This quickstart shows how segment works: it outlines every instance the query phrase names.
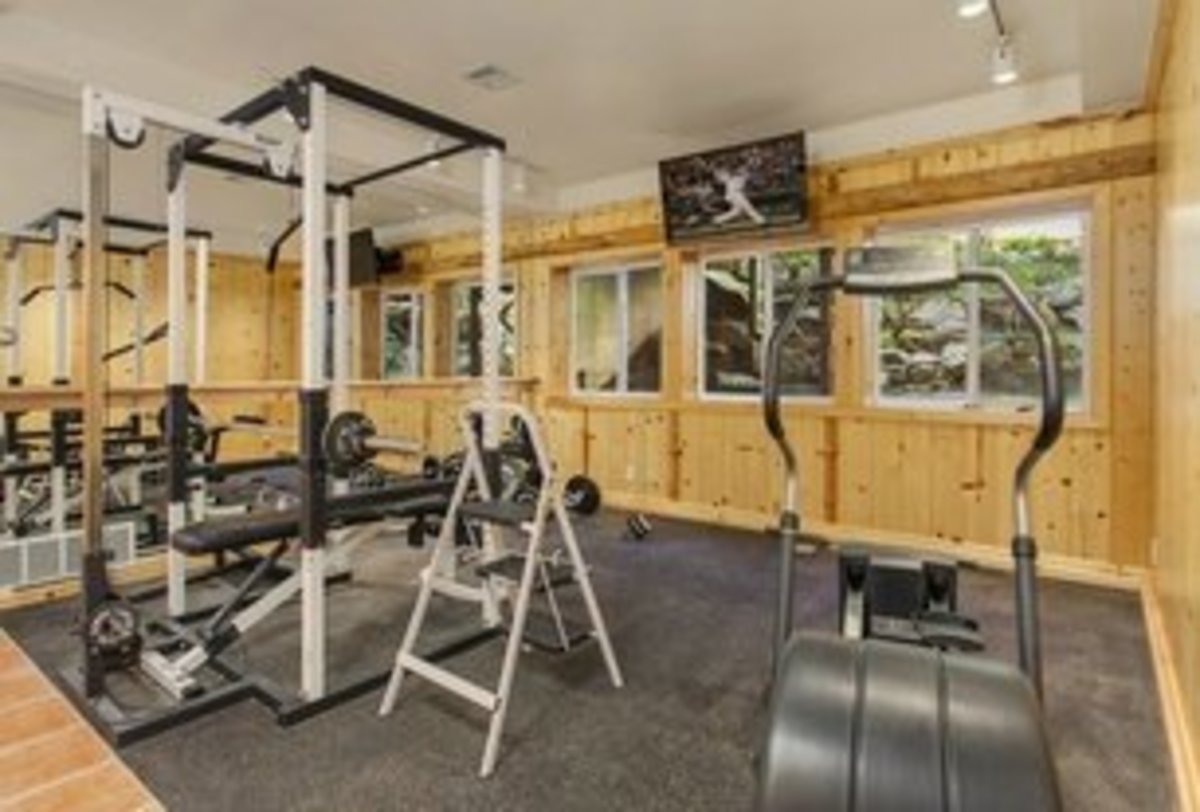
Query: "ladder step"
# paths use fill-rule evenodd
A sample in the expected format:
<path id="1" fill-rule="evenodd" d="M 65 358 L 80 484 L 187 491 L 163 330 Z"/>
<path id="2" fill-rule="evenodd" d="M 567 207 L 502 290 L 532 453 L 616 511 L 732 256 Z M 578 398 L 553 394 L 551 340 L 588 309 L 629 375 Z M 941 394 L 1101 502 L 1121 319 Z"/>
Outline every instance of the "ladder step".
<path id="1" fill-rule="evenodd" d="M 494 712 L 499 702 L 495 694 L 444 668 L 410 654 L 401 654 L 399 661 L 401 667 L 470 701 L 490 712 Z"/>
<path id="2" fill-rule="evenodd" d="M 460 508 L 460 514 L 464 519 L 474 520 L 490 524 L 519 528 L 533 521 L 537 505 L 504 500 L 464 502 Z"/>
<path id="3" fill-rule="evenodd" d="M 476 567 L 476 574 L 481 577 L 498 576 L 515 581 L 519 581 L 523 574 L 526 558 L 525 554 L 513 553 L 480 565 Z M 576 583 L 574 568 L 568 563 L 549 563 L 545 565 L 550 588 L 555 588 Z M 544 585 L 539 578 L 535 586 L 536 591 L 541 591 Z"/>

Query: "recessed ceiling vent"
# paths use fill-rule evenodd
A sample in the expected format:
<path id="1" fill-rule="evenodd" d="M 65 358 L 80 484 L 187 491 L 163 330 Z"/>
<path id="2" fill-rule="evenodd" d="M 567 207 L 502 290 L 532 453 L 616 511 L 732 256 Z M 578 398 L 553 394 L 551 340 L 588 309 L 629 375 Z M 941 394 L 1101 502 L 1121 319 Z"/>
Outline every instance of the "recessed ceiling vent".
<path id="1" fill-rule="evenodd" d="M 500 91 L 508 89 L 520 84 L 521 80 L 500 66 L 493 64 L 485 64 L 466 73 L 464 77 L 467 81 L 489 91 Z"/>

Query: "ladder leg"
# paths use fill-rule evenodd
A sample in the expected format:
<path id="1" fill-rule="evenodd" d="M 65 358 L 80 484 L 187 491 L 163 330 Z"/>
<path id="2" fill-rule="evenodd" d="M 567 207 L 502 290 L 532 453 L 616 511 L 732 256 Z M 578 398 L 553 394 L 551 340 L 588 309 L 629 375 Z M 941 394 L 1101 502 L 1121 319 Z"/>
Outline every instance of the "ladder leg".
<path id="1" fill-rule="evenodd" d="M 421 584 L 416 604 L 410 619 L 401 645 L 397 653 L 391 676 L 378 712 L 380 716 L 389 715 L 393 710 L 403 681 L 404 671 L 403 663 L 406 656 L 411 655 L 428 609 L 432 593 L 432 579 L 435 573 L 434 564 L 432 563 L 420 573 Z"/>
<path id="2" fill-rule="evenodd" d="M 555 592 L 544 561 L 539 561 L 539 574 L 545 593 L 547 602 L 559 641 L 561 649 L 565 652 L 569 650 L 571 645 L 570 639 L 567 633 Z"/>
<path id="3" fill-rule="evenodd" d="M 564 543 L 568 551 L 583 598 L 612 683 L 617 688 L 623 687 L 623 677 L 612 646 L 602 614 L 591 584 L 590 577 L 570 521 L 560 498 L 556 494 L 553 504 L 554 511 Z"/>
<path id="4" fill-rule="evenodd" d="M 537 577 L 541 543 L 545 530 L 547 507 L 544 502 L 540 506 L 531 532 L 513 616 L 513 620 L 506 646 L 497 694 L 497 704 L 491 718 L 480 773 L 481 777 L 489 777 L 494 770 L 499 750 L 499 744 L 508 706 L 517 663 L 522 645 L 533 585 Z"/>

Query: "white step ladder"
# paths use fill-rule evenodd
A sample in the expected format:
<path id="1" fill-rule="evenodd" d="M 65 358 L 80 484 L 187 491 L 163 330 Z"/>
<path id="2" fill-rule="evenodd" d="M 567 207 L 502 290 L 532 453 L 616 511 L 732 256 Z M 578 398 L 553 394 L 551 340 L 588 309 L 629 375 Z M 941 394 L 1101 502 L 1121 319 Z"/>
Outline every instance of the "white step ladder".
<path id="1" fill-rule="evenodd" d="M 519 656 L 523 645 L 531 598 L 537 582 L 546 595 L 562 648 L 569 647 L 543 553 L 547 524 L 552 518 L 557 524 L 575 582 L 580 589 L 591 623 L 590 635 L 599 645 L 613 686 L 622 688 L 623 680 L 555 474 L 532 413 L 517 404 L 485 405 L 473 402 L 461 412 L 459 424 L 466 452 L 463 465 L 434 549 L 432 561 L 420 574 L 420 589 L 380 710 L 380 716 L 392 713 L 406 672 L 414 673 L 484 708 L 491 716 L 480 772 L 481 778 L 493 774 Z M 418 655 L 414 650 L 434 594 L 482 603 L 484 626 L 495 628 L 502 626 L 501 602 L 512 602 L 512 612 L 498 685 L 492 691 Z M 534 504 L 494 500 L 485 467 L 485 456 L 474 421 L 490 411 L 493 418 L 519 421 L 526 429 L 543 478 Z M 480 565 L 474 569 L 475 585 L 461 581 L 457 568 L 456 532 L 460 518 L 481 523 L 485 528 Z M 505 529 L 518 531 L 525 543 L 523 552 L 505 552 L 501 538 Z M 467 501 L 473 487 L 478 499 Z"/>

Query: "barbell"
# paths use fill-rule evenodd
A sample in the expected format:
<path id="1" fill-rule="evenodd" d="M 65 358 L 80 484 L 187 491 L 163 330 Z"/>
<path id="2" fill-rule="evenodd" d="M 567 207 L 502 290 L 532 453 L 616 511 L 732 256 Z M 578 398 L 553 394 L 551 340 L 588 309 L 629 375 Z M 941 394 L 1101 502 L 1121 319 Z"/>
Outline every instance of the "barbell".
<path id="1" fill-rule="evenodd" d="M 344 477 L 375 457 L 380 452 L 419 453 L 422 445 L 414 441 L 380 436 L 373 421 L 362 412 L 346 411 L 334 416 L 328 423 L 322 435 L 322 448 L 335 476 Z M 236 431 L 262 435 L 294 438 L 298 435 L 294 429 L 272 425 L 256 416 L 236 415 L 228 425 L 210 426 L 197 405 L 189 399 L 187 403 L 188 418 L 187 422 L 188 444 L 191 449 L 197 451 L 204 448 L 210 436 L 220 431 Z M 167 425 L 166 406 L 158 411 L 157 420 L 160 431 L 165 434 Z"/>
<path id="2" fill-rule="evenodd" d="M 337 477 L 346 476 L 372 459 L 381 451 L 410 454 L 422 451 L 422 445 L 416 441 L 379 436 L 374 422 L 365 414 L 355 411 L 345 411 L 334 416 L 328 423 L 322 436 L 322 447 L 332 472 Z"/>

